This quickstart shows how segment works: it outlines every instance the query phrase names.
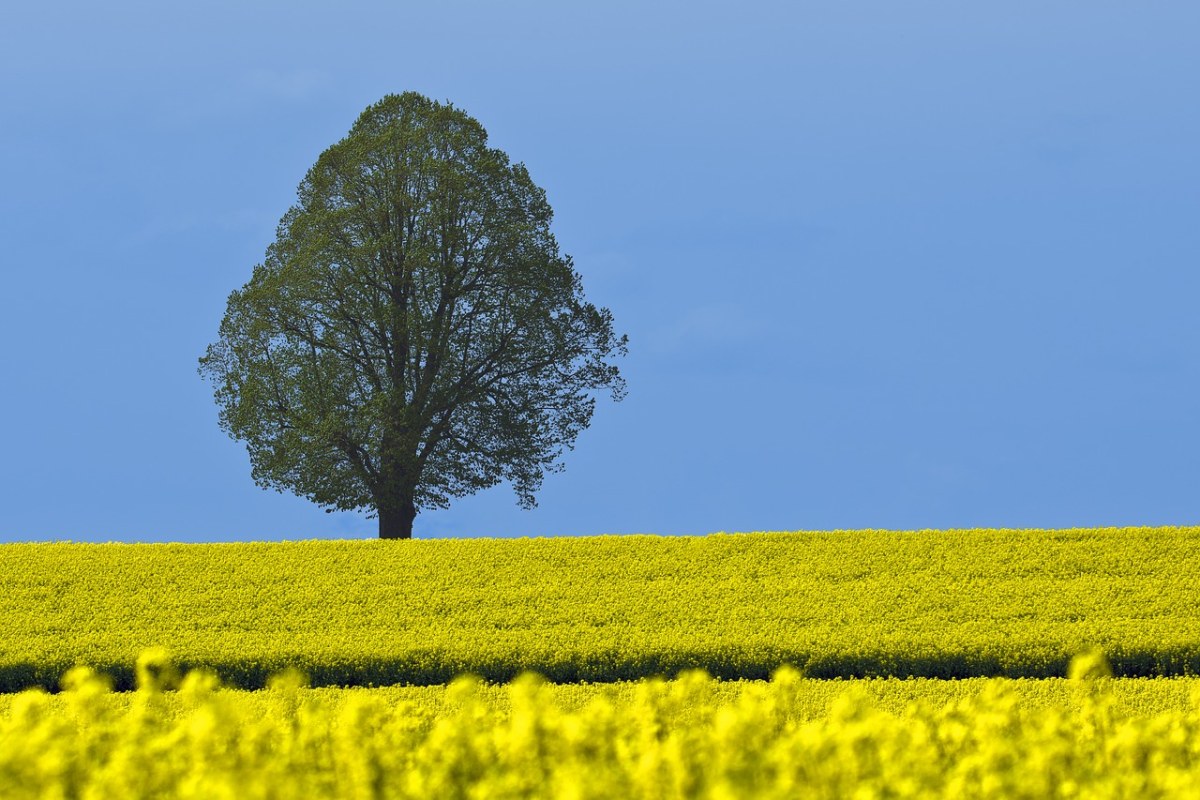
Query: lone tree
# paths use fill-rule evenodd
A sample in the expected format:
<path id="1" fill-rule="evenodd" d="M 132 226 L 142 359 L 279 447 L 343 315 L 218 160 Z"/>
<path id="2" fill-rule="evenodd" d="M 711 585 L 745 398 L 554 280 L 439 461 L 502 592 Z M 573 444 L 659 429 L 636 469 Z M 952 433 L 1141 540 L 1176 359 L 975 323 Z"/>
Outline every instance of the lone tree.
<path id="1" fill-rule="evenodd" d="M 553 211 L 523 165 L 488 145 L 485 129 L 464 111 L 410 92 L 386 97 L 364 111 L 345 138 L 322 153 L 298 188 L 298 200 L 278 225 L 276 239 L 246 285 L 230 295 L 217 340 L 200 359 L 200 373 L 212 382 L 222 430 L 246 443 L 256 484 L 305 496 L 328 510 L 367 510 L 378 517 L 380 538 L 410 538 L 415 514 L 509 479 L 523 508 L 532 508 L 545 471 L 562 471 L 558 458 L 590 422 L 596 401 L 586 391 L 608 387 L 615 401 L 625 397 L 625 384 L 609 357 L 626 354 L 627 337 L 614 335 L 611 312 L 584 301 L 580 276 L 549 230 Z"/>

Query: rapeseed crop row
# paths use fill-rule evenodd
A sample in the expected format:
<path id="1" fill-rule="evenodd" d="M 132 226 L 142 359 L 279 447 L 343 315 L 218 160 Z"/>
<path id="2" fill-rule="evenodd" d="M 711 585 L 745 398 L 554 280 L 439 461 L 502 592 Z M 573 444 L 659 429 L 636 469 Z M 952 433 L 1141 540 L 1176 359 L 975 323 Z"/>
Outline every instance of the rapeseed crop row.
<path id="1" fill-rule="evenodd" d="M 693 671 L 672 682 L 653 679 L 622 687 L 589 687 L 588 697 L 568 707 L 561 703 L 562 690 L 527 674 L 503 688 L 461 677 L 443 689 L 307 691 L 295 676 L 280 676 L 266 692 L 223 691 L 211 675 L 191 673 L 176 692 L 161 691 L 172 679 L 160 656 L 151 655 L 141 663 L 139 691 L 114 698 L 102 677 L 84 667 L 72 671 L 60 696 L 31 690 L 11 697 L 0 712 L 0 795 L 9 798 L 467 798 L 731 798 L 814 797 L 1147 798 L 1193 796 L 1200 792 L 1200 693 L 1172 708 L 1131 713 L 1118 700 L 1121 684 L 1196 684 L 1196 681 L 1113 681 L 1097 655 L 1076 660 L 1070 683 L 1003 680 L 940 683 L 958 696 L 915 697 L 898 710 L 883 709 L 867 688 L 890 683 L 932 687 L 936 681 L 830 681 L 839 690 L 816 716 L 808 694 L 814 683 L 788 667 L 777 671 L 771 682 L 725 684 Z M 1055 687 L 1056 700 L 1031 689 L 1037 683 Z"/>
<path id="2" fill-rule="evenodd" d="M 791 696 L 791 711 L 798 719 L 811 720 L 827 716 L 833 703 L 849 690 L 857 691 L 877 709 L 899 715 L 914 701 L 939 706 L 980 697 L 997 679 L 1011 691 L 1022 708 L 1032 712 L 1051 707 L 1079 711 L 1079 685 L 1067 678 L 1025 679 L 966 678 L 962 680 L 877 678 L 849 680 L 801 678 L 795 682 Z M 1166 712 L 1186 711 L 1200 690 L 1200 678 L 1118 678 L 1107 684 L 1113 710 L 1125 716 L 1149 717 Z M 315 687 L 298 690 L 303 699 L 333 714 L 354 698 L 368 696 L 384 704 L 412 706 L 430 718 L 446 713 L 451 693 L 446 685 L 422 686 L 398 685 L 372 688 Z M 576 712 L 600 697 L 616 705 L 629 704 L 640 689 L 642 680 L 605 683 L 564 684 L 544 683 L 543 693 L 557 709 Z M 249 716 L 272 714 L 280 696 L 270 691 L 226 687 L 221 691 Z M 706 696 L 711 703 L 724 704 L 735 702 L 745 691 L 757 691 L 765 682 L 744 680 L 721 681 L 713 679 L 706 684 Z M 503 716 L 511 711 L 509 684 L 476 682 L 473 695 L 493 713 Z M 96 700 L 112 713 L 126 712 L 136 701 L 137 693 L 107 691 Z M 163 713 L 177 717 L 186 710 L 184 692 L 165 692 L 158 702 Z M 71 692 L 62 691 L 45 695 L 47 713 L 67 712 L 73 702 Z M 19 700 L 21 693 L 0 694 L 0 717 L 4 717 Z"/>
<path id="3" fill-rule="evenodd" d="M 558 682 L 626 680 L 699 668 L 721 678 L 765 678 L 782 664 L 793 664 L 812 677 L 910 676 L 939 677 L 1064 675 L 1070 655 L 1090 646 L 1101 646 L 1124 676 L 1200 674 L 1200 528 L 1130 528 L 1126 529 L 795 532 L 675 537 L 635 536 L 507 540 L 327 541 L 232 544 L 0 544 L 0 691 L 15 691 L 36 684 L 53 690 L 70 667 L 86 663 L 114 677 L 118 689 L 133 686 L 133 661 L 145 646 L 166 645 L 185 667 L 208 667 L 230 685 L 260 688 L 270 674 L 293 665 L 305 671 L 316 685 L 440 684 L 468 671 L 500 683 L 530 669 Z"/>

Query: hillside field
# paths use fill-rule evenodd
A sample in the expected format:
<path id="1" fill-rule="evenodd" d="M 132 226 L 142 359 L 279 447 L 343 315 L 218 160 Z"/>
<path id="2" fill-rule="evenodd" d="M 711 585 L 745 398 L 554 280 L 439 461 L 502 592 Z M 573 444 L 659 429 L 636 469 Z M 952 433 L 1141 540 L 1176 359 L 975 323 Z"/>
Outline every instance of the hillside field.
<path id="1" fill-rule="evenodd" d="M 319 685 L 444 684 L 463 672 L 500 682 L 532 670 L 556 682 L 607 682 L 700 669 L 722 679 L 766 679 L 779 665 L 792 664 L 809 677 L 1043 677 L 1064 675 L 1072 655 L 1095 645 L 1106 653 L 1117 676 L 1200 676 L 1200 527 L 1058 530 L 841 531 L 722 534 L 689 537 L 615 536 L 572 538 L 185 544 L 0 544 L 0 691 L 36 686 L 57 689 L 65 672 L 77 664 L 91 665 L 129 689 L 138 652 L 150 646 L 166 647 L 185 669 L 202 667 L 215 671 L 226 685 L 255 689 L 284 667 L 298 667 Z"/>

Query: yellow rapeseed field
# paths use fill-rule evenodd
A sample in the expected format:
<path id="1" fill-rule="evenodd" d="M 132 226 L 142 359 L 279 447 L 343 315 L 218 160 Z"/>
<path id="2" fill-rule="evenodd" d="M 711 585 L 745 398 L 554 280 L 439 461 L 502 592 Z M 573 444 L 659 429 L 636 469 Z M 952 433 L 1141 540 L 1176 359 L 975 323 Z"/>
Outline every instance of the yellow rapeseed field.
<path id="1" fill-rule="evenodd" d="M 142 658 L 138 692 L 109 694 L 106 680 L 84 667 L 72 671 L 60 696 L 33 690 L 10 697 L 0 709 L 0 796 L 7 798 L 188 798 L 252 800 L 256 798 L 762 798 L 1165 798 L 1200 796 L 1200 693 L 1195 679 L 1112 680 L 1102 658 L 1090 653 L 1074 661 L 1071 681 L 813 681 L 786 667 L 769 682 L 719 683 L 696 671 L 671 681 L 652 679 L 616 687 L 554 687 L 529 674 L 500 689 L 463 677 L 442 688 L 307 690 L 295 675 L 282 675 L 264 692 L 223 691 L 212 676 L 194 671 L 171 693 L 172 671 L 160 652 Z M 1155 709 L 1129 706 L 1129 686 L 1188 689 L 1189 695 Z M 909 696 L 901 709 L 878 702 L 892 689 Z"/>
<path id="2" fill-rule="evenodd" d="M 580 538 L 181 544 L 0 544 L 0 692 L 36 685 L 55 689 L 68 668 L 85 663 L 113 676 L 119 689 L 133 685 L 133 661 L 146 646 L 166 646 L 186 668 L 208 666 L 229 685 L 261 687 L 269 675 L 292 665 L 305 671 L 315 685 L 439 684 L 467 671 L 500 682 L 532 669 L 557 682 L 622 680 L 699 668 L 721 678 L 765 678 L 781 664 L 793 664 L 810 677 L 907 676 L 943 677 L 1063 675 L 1071 655 L 1093 645 L 1107 652 L 1118 675 L 1200 675 L 1200 528 L 1114 528 L 1065 530 L 848 531 L 738 534 L 685 537 L 621 536 Z"/>

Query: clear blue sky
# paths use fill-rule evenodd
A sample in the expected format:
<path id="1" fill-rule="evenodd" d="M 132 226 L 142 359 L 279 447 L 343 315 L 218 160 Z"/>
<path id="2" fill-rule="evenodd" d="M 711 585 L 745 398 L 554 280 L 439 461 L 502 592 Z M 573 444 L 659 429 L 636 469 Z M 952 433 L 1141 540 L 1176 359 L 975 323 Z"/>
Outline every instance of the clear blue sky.
<path id="1" fill-rule="evenodd" d="M 0 421 L 0 540 L 213 540 L 375 536 L 376 522 L 255 487 L 244 448 L 220 432 L 210 386 L 196 374 L 197 359 L 216 334 L 228 293 L 250 278 L 307 168 L 384 94 L 413 90 L 464 108 L 548 192 L 561 249 L 574 257 L 589 300 L 609 308 L 630 340 L 625 402 L 602 399 L 562 473 L 547 475 L 536 511 L 519 510 L 507 484 L 416 518 L 417 537 L 860 528 L 1041 527 L 1200 524 L 1200 4 L 1193 2 L 419 3 L 135 3 L 8 3 L 0 16 Z"/>

